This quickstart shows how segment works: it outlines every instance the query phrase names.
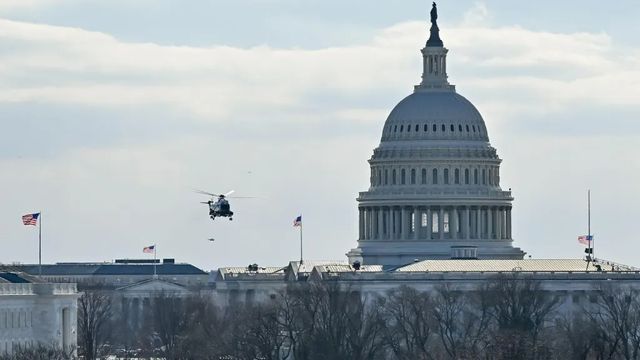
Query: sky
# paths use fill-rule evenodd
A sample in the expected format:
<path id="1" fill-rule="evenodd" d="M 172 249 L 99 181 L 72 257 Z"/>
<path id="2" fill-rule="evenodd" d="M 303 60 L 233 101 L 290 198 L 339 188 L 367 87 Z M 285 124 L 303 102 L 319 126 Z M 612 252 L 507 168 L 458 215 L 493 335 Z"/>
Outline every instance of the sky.
<path id="1" fill-rule="evenodd" d="M 368 160 L 378 144 L 387 113 L 420 82 L 422 48 L 428 36 L 429 1 L 299 0 L 176 1 L 164 0 L 0 0 L 0 263 L 37 263 L 39 229 L 21 225 L 22 214 L 42 211 L 42 263 L 104 261 L 122 258 L 145 258 L 141 248 L 156 243 L 158 257 L 191 263 L 207 271 L 221 266 L 282 265 L 299 257 L 299 232 L 291 225 L 296 215 L 303 214 L 305 259 L 346 260 L 345 253 L 357 245 L 357 193 L 368 189 Z M 438 1 L 440 34 L 448 50 L 449 81 L 481 111 L 488 128 L 490 140 L 502 159 L 501 187 L 513 191 L 513 242 L 534 258 L 579 258 L 584 254 L 575 237 L 587 231 L 587 188 L 592 192 L 591 225 L 597 257 L 640 267 L 636 223 L 640 217 L 640 114 L 640 1 L 465 1 Z M 233 200 L 234 220 L 209 220 L 204 197 L 193 192 L 194 188 L 216 193 L 235 190 L 235 195 L 256 198 Z"/>

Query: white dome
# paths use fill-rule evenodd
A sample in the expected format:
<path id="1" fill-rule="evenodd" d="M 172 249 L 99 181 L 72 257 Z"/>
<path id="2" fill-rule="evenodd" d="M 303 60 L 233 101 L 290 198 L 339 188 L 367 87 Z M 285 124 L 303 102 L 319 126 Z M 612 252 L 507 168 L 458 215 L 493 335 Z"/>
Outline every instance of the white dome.
<path id="1" fill-rule="evenodd" d="M 385 123 L 381 141 L 408 140 L 467 140 L 489 142 L 485 124 L 478 110 L 467 99 L 453 91 L 422 91 L 418 90 L 405 98 L 392 110 Z"/>

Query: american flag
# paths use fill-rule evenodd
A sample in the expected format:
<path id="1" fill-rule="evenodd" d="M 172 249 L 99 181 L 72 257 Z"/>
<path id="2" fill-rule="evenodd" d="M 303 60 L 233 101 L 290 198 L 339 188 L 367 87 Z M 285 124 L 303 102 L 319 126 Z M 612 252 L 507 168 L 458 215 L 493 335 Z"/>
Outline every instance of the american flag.
<path id="1" fill-rule="evenodd" d="M 151 245 L 151 246 L 144 247 L 143 249 L 143 253 L 154 253 L 155 251 L 155 245 Z"/>
<path id="2" fill-rule="evenodd" d="M 584 245 L 589 246 L 590 246 L 591 241 L 593 240 L 593 236 L 591 235 L 580 235 L 582 236 L 578 236 L 578 242 Z"/>
<path id="3" fill-rule="evenodd" d="M 302 226 L 302 217 L 301 215 L 297 217 L 296 217 L 293 223 L 293 225 L 294 227 L 298 227 Z"/>
<path id="4" fill-rule="evenodd" d="M 23 215 L 22 217 L 22 220 L 24 225 L 33 225 L 33 226 L 37 225 L 37 221 L 40 214 L 41 213 L 34 213 L 32 214 Z"/>

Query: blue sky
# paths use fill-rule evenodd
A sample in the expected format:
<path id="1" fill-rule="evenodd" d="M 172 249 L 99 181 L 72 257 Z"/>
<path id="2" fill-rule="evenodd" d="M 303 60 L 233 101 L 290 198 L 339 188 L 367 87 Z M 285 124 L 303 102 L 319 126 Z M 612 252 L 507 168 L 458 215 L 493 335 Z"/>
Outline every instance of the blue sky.
<path id="1" fill-rule="evenodd" d="M 386 115 L 417 83 L 421 72 L 419 51 L 427 37 L 429 3 L 422 1 L 384 2 L 358 1 L 153 1 L 3 0 L 0 7 L 0 242 L 7 251 L 0 252 L 0 263 L 37 261 L 36 231 L 19 224 L 20 214 L 43 209 L 43 261 L 99 261 L 142 256 L 141 247 L 157 242 L 159 256 L 191 262 L 205 269 L 250 263 L 281 264 L 297 257 L 297 232 L 290 226 L 295 215 L 304 213 L 306 253 L 314 259 L 344 259 L 344 253 L 356 245 L 356 195 L 368 187 L 368 159 L 379 138 Z M 488 126 L 491 142 L 502 158 L 502 188 L 514 188 L 514 243 L 535 257 L 581 257 L 581 250 L 575 239 L 586 227 L 586 188 L 593 189 L 593 225 L 599 257 L 637 265 L 634 223 L 640 214 L 640 161 L 637 157 L 640 137 L 640 48 L 637 1 L 619 1 L 609 4 L 593 1 L 441 1 L 439 7 L 441 35 L 449 51 L 449 77 L 460 92 L 478 107 Z M 234 202 L 236 220 L 211 222 L 192 187 L 220 193 L 234 188 L 237 194 L 259 198 Z"/>

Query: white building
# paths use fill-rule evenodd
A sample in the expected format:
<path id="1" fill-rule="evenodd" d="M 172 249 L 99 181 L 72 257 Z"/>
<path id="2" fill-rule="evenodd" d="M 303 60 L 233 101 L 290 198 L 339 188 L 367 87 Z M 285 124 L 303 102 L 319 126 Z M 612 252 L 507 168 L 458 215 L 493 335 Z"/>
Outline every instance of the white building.
<path id="1" fill-rule="evenodd" d="M 76 291 L 76 284 L 46 283 L 24 273 L 4 271 L 0 270 L 0 353 L 12 354 L 16 349 L 33 346 L 39 344 L 61 348 L 75 350 L 77 343 L 77 300 L 80 294 Z"/>
<path id="2" fill-rule="evenodd" d="M 580 259 L 523 259 L 525 252 L 513 246 L 511 213 L 513 196 L 500 187 L 500 160 L 495 148 L 491 147 L 485 122 L 477 109 L 447 81 L 447 50 L 440 39 L 435 4 L 432 10 L 430 36 L 422 50 L 423 65 L 421 82 L 390 113 L 384 125 L 380 144 L 369 161 L 371 167 L 370 188 L 358 195 L 359 231 L 357 247 L 347 252 L 348 262 L 293 262 L 286 266 L 269 268 L 220 268 L 214 281 L 219 301 L 249 301 L 270 299 L 292 282 L 311 281 L 337 281 L 363 293 L 380 293 L 401 285 L 409 285 L 420 290 L 428 290 L 445 283 L 464 289 L 470 289 L 500 274 L 515 274 L 542 281 L 545 289 L 565 294 L 567 305 L 589 298 L 585 294 L 604 282 L 640 289 L 640 269 L 603 260 L 587 261 Z"/>

